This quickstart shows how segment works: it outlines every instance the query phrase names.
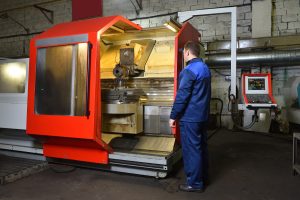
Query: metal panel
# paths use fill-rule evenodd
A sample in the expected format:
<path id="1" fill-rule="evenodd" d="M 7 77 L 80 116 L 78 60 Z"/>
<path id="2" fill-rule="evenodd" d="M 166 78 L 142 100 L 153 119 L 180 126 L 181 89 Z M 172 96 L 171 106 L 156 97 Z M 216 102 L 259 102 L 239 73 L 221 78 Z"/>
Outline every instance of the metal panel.
<path id="1" fill-rule="evenodd" d="M 137 134 L 142 132 L 143 130 L 143 122 L 142 118 L 143 114 L 143 107 L 137 102 L 138 103 L 134 103 L 114 104 L 102 103 L 102 131 L 105 132 L 122 133 L 133 134 Z"/>
<path id="2" fill-rule="evenodd" d="M 172 170 L 174 164 L 178 162 L 182 156 L 180 148 L 165 157 L 159 156 L 138 155 L 131 153 L 125 153 L 117 152 L 108 155 L 111 160 L 111 165 L 110 170 L 115 171 L 134 174 L 157 177 L 158 178 L 165 178 L 168 172 Z"/>
<path id="3" fill-rule="evenodd" d="M 24 130 L 6 129 L 1 129 L 0 132 L 0 149 L 4 149 L 8 150 L 25 152 L 42 154 L 42 144 L 33 138 L 32 138 L 26 134 Z"/>
<path id="4" fill-rule="evenodd" d="M 153 177 L 159 177 L 159 172 L 150 170 L 140 169 L 135 169 L 130 167 L 114 166 L 114 165 L 110 167 L 111 172 L 112 171 L 126 173 L 140 175 L 148 176 Z"/>
<path id="5" fill-rule="evenodd" d="M 264 116 L 264 118 L 262 117 L 260 117 L 256 123 L 249 129 L 247 130 L 251 131 L 268 133 L 271 125 L 271 114 L 269 109 L 259 109 L 258 112 L 258 116 Z M 244 117 L 243 122 L 244 126 L 245 126 L 251 123 L 253 119 L 254 111 L 252 110 L 245 110 L 244 113 Z"/>
<path id="6" fill-rule="evenodd" d="M 144 109 L 144 132 L 147 133 L 157 134 L 160 133 L 160 128 L 159 123 L 160 125 L 159 111 L 159 107 L 157 106 L 145 106 Z"/>
<path id="7" fill-rule="evenodd" d="M 39 160 L 44 161 L 47 159 L 42 155 L 43 153 L 41 148 L 41 152 L 37 152 L 37 154 L 33 152 L 31 153 L 26 152 L 14 151 L 0 150 L 0 155 L 4 155 L 14 157 L 24 158 L 26 159 Z"/>
<path id="8" fill-rule="evenodd" d="M 29 147 L 20 146 L 5 144 L 1 144 L 0 142 L 0 149 L 15 151 L 20 152 L 32 153 L 37 154 L 43 154 L 43 150 L 41 149 Z"/>
<path id="9" fill-rule="evenodd" d="M 148 60 L 151 53 L 156 42 L 155 40 L 150 39 L 146 39 L 144 40 L 132 40 L 131 43 L 136 43 L 141 45 L 144 46 L 143 53 L 142 51 L 140 59 L 138 59 L 136 65 L 137 63 L 138 69 L 143 70 L 145 69 L 145 66 Z"/>
<path id="10" fill-rule="evenodd" d="M 36 47 L 54 46 L 62 45 L 67 44 L 81 43 L 85 43 L 88 42 L 88 34 L 77 34 L 79 35 L 68 36 L 52 38 L 42 39 L 36 41 Z"/>
<path id="11" fill-rule="evenodd" d="M 160 107 L 160 133 L 163 134 L 172 134 L 171 129 L 169 125 L 169 120 L 171 111 L 171 107 Z"/>
<path id="12" fill-rule="evenodd" d="M 5 59 L 7 60 L 2 60 L 1 59 L 0 64 L 9 63 L 14 63 L 18 62 L 25 63 L 26 65 L 25 89 L 24 93 L 0 93 L 0 128 L 4 128 L 21 129 L 25 130 L 26 128 L 26 124 L 27 102 L 28 80 L 28 71 L 29 59 Z"/>
<path id="13" fill-rule="evenodd" d="M 24 130 L 26 129 L 26 119 L 27 107 L 27 103 L 17 103 L 12 102 L 8 103 L 0 103 L 0 111 L 1 109 L 0 116 L 0 127 L 3 128 L 21 129 Z"/>
<path id="14" fill-rule="evenodd" d="M 109 155 L 109 159 L 120 160 L 136 162 L 141 163 L 149 163 L 154 164 L 167 165 L 167 161 L 165 157 L 159 156 L 154 156 L 138 154 L 126 153 L 114 152 L 116 153 L 110 154 Z"/>
<path id="15" fill-rule="evenodd" d="M 148 151 L 150 152 L 155 151 L 162 152 L 166 152 L 170 153 L 173 151 L 175 142 L 175 138 L 173 137 L 166 137 L 148 136 L 141 136 L 143 137 L 139 137 L 139 139 L 137 143 L 134 147 L 134 150 Z"/>
<path id="16" fill-rule="evenodd" d="M 169 118 L 171 110 L 171 107 L 169 106 L 145 106 L 144 109 L 145 110 L 144 121 L 145 128 L 144 131 L 145 133 L 158 134 L 171 134 L 171 129 L 169 126 Z"/>
<path id="17" fill-rule="evenodd" d="M 121 48 L 120 51 L 120 64 L 123 65 L 128 65 L 133 66 L 134 64 L 134 57 L 135 51 L 134 53 L 134 48 Z"/>

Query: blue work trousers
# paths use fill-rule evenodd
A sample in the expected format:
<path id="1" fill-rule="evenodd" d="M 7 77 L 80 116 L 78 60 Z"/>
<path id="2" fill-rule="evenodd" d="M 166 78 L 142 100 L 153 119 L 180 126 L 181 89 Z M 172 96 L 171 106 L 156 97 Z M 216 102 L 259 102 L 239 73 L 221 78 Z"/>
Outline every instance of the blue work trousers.
<path id="1" fill-rule="evenodd" d="M 187 178 L 187 184 L 195 188 L 204 188 L 204 182 L 207 181 L 208 175 L 208 156 L 207 141 L 206 122 L 186 122 L 180 121 L 179 126 L 180 124 L 180 132 L 182 149 L 183 157 L 184 170 Z"/>

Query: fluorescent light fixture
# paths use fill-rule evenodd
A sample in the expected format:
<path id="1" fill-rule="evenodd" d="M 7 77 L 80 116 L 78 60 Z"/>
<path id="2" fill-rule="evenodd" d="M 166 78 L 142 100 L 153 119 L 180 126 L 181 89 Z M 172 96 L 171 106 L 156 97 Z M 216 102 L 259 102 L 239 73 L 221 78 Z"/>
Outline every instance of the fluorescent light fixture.
<path id="1" fill-rule="evenodd" d="M 170 25 L 167 23 L 165 23 L 164 26 L 165 26 L 169 29 L 174 32 L 178 32 L 178 30 L 174 28 Z"/>
<path id="2" fill-rule="evenodd" d="M 122 33 L 126 32 L 125 31 L 115 26 L 111 26 L 110 28 L 118 32 Z"/>
<path id="3" fill-rule="evenodd" d="M 172 31 L 176 33 L 177 32 L 181 29 L 181 24 L 180 24 L 175 20 L 171 18 L 170 21 L 169 21 L 165 23 L 164 22 L 164 26 L 165 26 Z"/>

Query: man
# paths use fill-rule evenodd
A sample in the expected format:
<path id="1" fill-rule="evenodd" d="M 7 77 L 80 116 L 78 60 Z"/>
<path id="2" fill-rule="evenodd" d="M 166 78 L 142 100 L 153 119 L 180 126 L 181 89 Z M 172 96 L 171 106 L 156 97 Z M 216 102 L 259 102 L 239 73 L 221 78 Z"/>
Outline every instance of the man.
<path id="1" fill-rule="evenodd" d="M 203 192 L 205 187 L 205 183 L 208 177 L 208 155 L 207 146 L 206 123 L 208 119 L 210 107 L 211 89 L 211 75 L 208 66 L 198 57 L 200 54 L 200 48 L 199 43 L 190 41 L 184 45 L 184 60 L 187 65 L 181 72 L 179 76 L 179 86 L 170 116 L 169 125 L 174 128 L 175 122 L 178 119 L 180 128 L 180 134 L 183 156 L 184 169 L 187 179 L 186 184 L 179 185 L 179 190 L 190 192 Z"/>

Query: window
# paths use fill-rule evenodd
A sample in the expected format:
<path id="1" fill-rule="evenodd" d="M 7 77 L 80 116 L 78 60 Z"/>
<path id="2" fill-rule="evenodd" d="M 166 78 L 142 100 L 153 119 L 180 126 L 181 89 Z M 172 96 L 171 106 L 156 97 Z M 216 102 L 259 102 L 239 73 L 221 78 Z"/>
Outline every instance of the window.
<path id="1" fill-rule="evenodd" d="M 26 75 L 26 63 L 20 62 L 12 62 L 10 63 L 0 63 L 0 93 L 25 93 Z"/>
<path id="2" fill-rule="evenodd" d="M 86 95 L 87 73 L 88 51 L 88 43 L 80 43 L 75 45 L 55 46 L 53 47 L 39 48 L 37 52 L 36 79 L 35 104 L 35 111 L 37 114 L 56 115 L 60 115 L 81 116 L 85 115 L 86 109 Z"/>

